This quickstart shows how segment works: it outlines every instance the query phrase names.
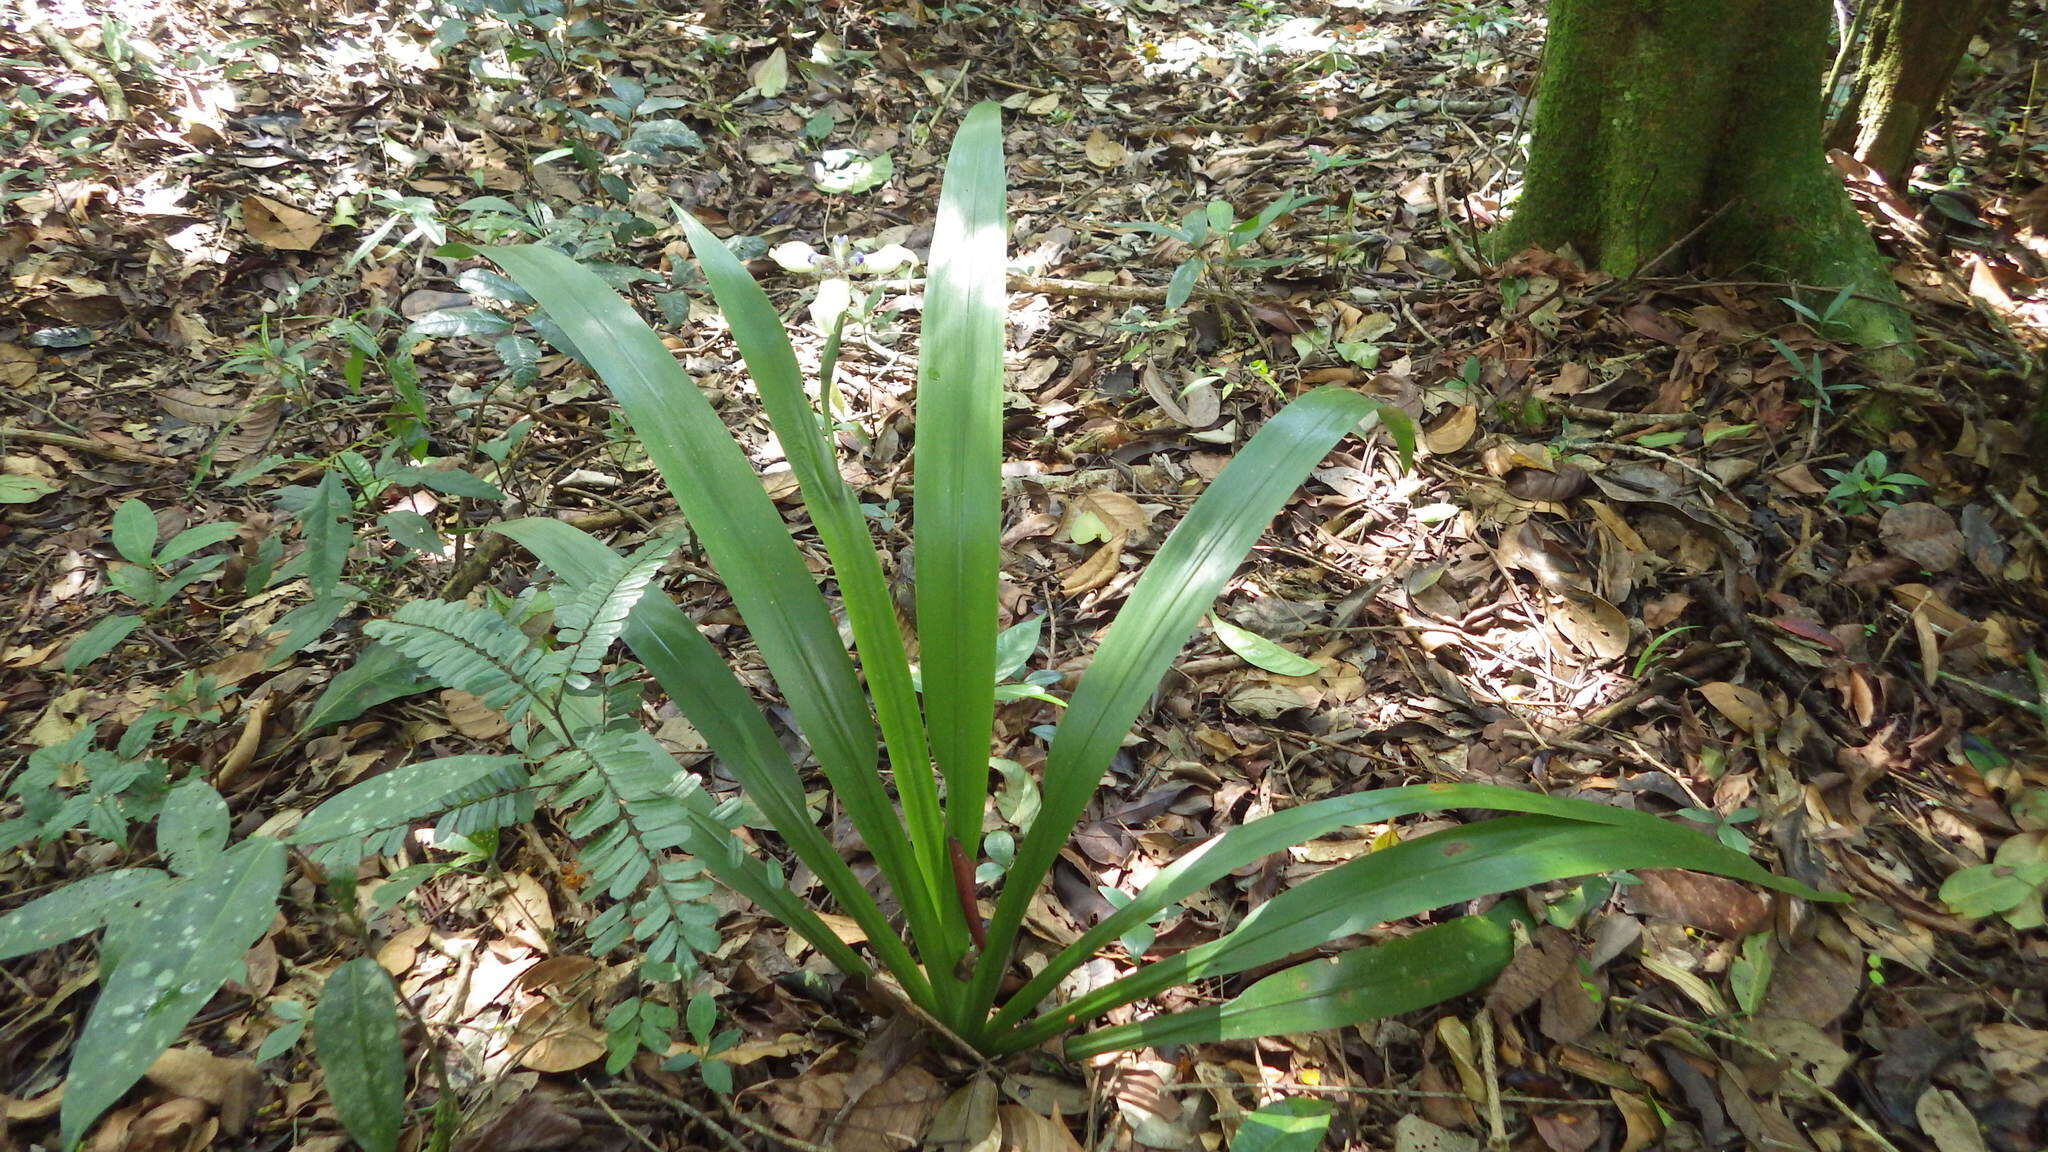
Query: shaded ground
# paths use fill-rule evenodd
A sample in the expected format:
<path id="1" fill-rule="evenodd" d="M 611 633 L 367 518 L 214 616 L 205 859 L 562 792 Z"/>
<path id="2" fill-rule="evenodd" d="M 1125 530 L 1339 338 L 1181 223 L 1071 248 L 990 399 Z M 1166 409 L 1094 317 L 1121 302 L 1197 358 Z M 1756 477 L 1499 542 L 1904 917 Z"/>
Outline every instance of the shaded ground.
<path id="1" fill-rule="evenodd" d="M 2036 1147 L 2046 1141 L 2041 929 L 1955 914 L 1942 885 L 1999 853 L 2038 853 L 2048 815 L 2048 692 L 2038 668 L 2047 555 L 2022 414 L 2048 328 L 2043 112 L 2026 109 L 2046 13 L 2029 0 L 1986 36 L 1927 151 L 1940 187 L 1893 195 L 1852 173 L 1915 307 L 1929 367 L 1893 393 L 1906 422 L 1875 440 L 1857 420 L 1872 383 L 1757 284 L 1601 281 L 1541 253 L 1483 271 L 1469 242 L 1507 193 L 1538 34 L 1531 10 L 1418 4 L 941 8 L 485 9 L 428 12 L 147 7 L 49 18 L 106 67 L 134 118 L 109 124 L 105 92 L 23 24 L 0 33 L 0 79 L 17 88 L 0 182 L 8 631 L 0 652 L 0 709 L 19 754 L 160 715 L 148 756 L 206 771 L 245 832 L 296 816 L 343 786 L 416 758 L 503 747 L 504 724 L 459 693 L 403 699 L 303 732 L 313 701 L 360 647 L 359 624 L 412 597 L 521 590 L 526 566 L 470 533 L 505 514 L 569 515 L 633 544 L 668 512 L 657 481 L 583 371 L 501 317 L 479 261 L 436 256 L 440 241 L 544 235 L 631 281 L 808 531 L 672 220 L 678 206 L 731 235 L 799 323 L 822 282 L 767 255 L 927 244 L 943 141 L 972 101 L 1006 103 L 1015 253 L 1007 611 L 1051 617 L 1031 671 L 1073 672 L 1167 525 L 1280 398 L 1334 380 L 1393 398 L 1426 422 L 1428 454 L 1411 474 L 1356 440 L 1319 470 L 1221 604 L 1227 619 L 1315 661 L 1312 675 L 1274 674 L 1200 634 L 1061 867 L 1032 931 L 1058 944 L 1207 832 L 1316 796 L 1421 780 L 1502 781 L 1681 813 L 1805 881 L 1858 896 L 1840 908 L 1773 906 L 1741 886 L 1674 872 L 1542 893 L 1553 922 L 1485 999 L 1342 1033 L 1001 1069 L 1006 1140 L 1017 1147 L 1217 1147 L 1258 1102 L 1306 1092 L 1340 1103 L 1328 1147 Z M 632 989 L 581 937 L 593 910 L 562 829 L 543 821 L 461 867 L 421 847 L 364 871 L 367 939 L 431 1029 L 409 1036 L 422 1109 L 443 1061 L 469 1147 L 714 1146 L 902 1148 L 973 1069 L 833 981 L 813 999 L 822 964 L 749 908 L 731 907 L 699 985 L 741 1033 L 730 1098 L 648 1056 L 607 1076 L 603 1020 Z M 266 1043 L 360 943 L 306 868 L 279 923 L 186 1036 L 188 1076 L 159 1075 L 104 1123 L 96 1148 L 343 1144 L 304 1047 Z M 842 447 L 898 554 L 916 287 L 853 276 L 882 288 L 841 356 Z M 7 961 L 0 1027 L 6 1133 L 48 1140 L 72 1037 L 94 990 L 89 943 Z M 153 853 L 128 786 L 64 766 L 51 781 L 19 768 L 12 791 L 87 797 L 81 832 L 0 858 L 5 890 L 24 895 Z M 1389 829 L 1361 829 L 1205 894 L 1158 927 L 1155 951 L 1207 940 L 1273 890 L 1371 849 Z M 237 524 L 189 584 L 113 582 L 115 506 L 132 497 L 154 509 L 162 540 L 191 525 Z M 307 486 L 333 472 L 352 496 L 345 604 L 304 559 Z M 1026 804 L 1050 707 L 1023 700 L 1003 713 L 1006 820 Z M 709 573 L 685 563 L 668 586 L 702 621 L 736 624 Z M 1131 223 L 1232 225 L 1267 219 L 1202 247 Z M 648 718 L 687 760 L 696 734 L 666 712 Z M 725 628 L 736 661 L 766 687 L 741 630 Z"/>

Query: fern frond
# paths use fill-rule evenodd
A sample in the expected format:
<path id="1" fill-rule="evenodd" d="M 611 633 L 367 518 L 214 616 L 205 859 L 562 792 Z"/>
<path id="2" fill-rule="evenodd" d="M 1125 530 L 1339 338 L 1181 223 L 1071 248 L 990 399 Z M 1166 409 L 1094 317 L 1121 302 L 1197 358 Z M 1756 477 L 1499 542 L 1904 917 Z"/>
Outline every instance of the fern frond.
<path id="1" fill-rule="evenodd" d="M 587 586 L 557 608 L 556 623 L 569 673 L 577 675 L 592 675 L 623 630 L 630 613 L 669 556 L 676 550 L 677 537 L 663 534 L 635 551 L 629 556 L 615 561 L 601 579 Z"/>
<path id="2" fill-rule="evenodd" d="M 427 676 L 476 696 L 515 722 L 535 703 L 553 699 L 566 673 L 561 655 L 544 651 L 508 620 L 494 612 L 463 603 L 421 599 L 403 605 L 391 620 L 369 622 L 364 628 L 370 635 L 394 646 L 418 663 Z"/>

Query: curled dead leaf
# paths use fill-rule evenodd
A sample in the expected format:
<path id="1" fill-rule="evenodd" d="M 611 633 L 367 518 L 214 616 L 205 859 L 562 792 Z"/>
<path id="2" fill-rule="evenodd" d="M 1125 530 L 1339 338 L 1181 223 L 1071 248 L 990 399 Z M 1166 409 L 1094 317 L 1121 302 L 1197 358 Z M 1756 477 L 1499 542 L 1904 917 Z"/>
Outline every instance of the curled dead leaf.
<path id="1" fill-rule="evenodd" d="M 270 248 L 289 251 L 309 251 L 315 247 L 324 234 L 325 228 L 319 217 L 283 202 L 265 196 L 248 196 L 241 203 L 244 226 L 252 238 Z"/>
<path id="2" fill-rule="evenodd" d="M 1588 472 L 1574 464 L 1559 464 L 1553 472 L 1532 468 L 1520 468 L 1509 474 L 1506 480 L 1506 487 L 1511 494 L 1521 499 L 1542 502 L 1563 502 L 1581 493 L 1589 484 Z"/>
<path id="3" fill-rule="evenodd" d="M 1466 446 L 1472 439 L 1477 427 L 1477 406 L 1465 404 L 1424 432 L 1423 443 L 1432 454 L 1444 454 L 1454 452 Z"/>
<path id="4" fill-rule="evenodd" d="M 1945 510 L 1927 502 L 1913 502 L 1899 505 L 1886 510 L 1880 521 L 1880 535 L 1887 548 L 1932 573 L 1947 572 L 1962 558 L 1964 541 L 1953 517 Z"/>

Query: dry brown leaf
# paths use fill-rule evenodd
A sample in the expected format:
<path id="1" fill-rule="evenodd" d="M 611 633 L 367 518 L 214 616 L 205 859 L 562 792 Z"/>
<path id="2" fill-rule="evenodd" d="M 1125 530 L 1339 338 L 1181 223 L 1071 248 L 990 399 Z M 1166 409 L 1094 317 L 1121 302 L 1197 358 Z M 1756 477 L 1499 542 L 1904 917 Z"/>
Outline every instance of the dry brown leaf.
<path id="1" fill-rule="evenodd" d="M 1591 1108 L 1569 1108 L 1555 1111 L 1537 1111 L 1530 1114 L 1531 1122 L 1545 1146 L 1555 1152 L 1584 1152 L 1595 1144 L 1604 1132 L 1599 1112 Z"/>
<path id="2" fill-rule="evenodd" d="M 324 235 L 325 229 L 320 217 L 266 196 L 248 196 L 241 203 L 244 227 L 252 238 L 271 248 L 289 251 L 311 251 Z"/>
<path id="3" fill-rule="evenodd" d="M 1576 496 L 1586 488 L 1589 482 L 1589 473 L 1575 465 L 1566 463 L 1549 470 L 1534 468 L 1518 468 L 1507 476 L 1505 486 L 1510 493 L 1520 499 L 1538 502 L 1562 502 Z"/>
<path id="4" fill-rule="evenodd" d="M 1394 1152 L 1478 1152 L 1481 1146 L 1477 1138 L 1411 1114 L 1403 1117 L 1396 1123 L 1394 1131 Z"/>
<path id="5" fill-rule="evenodd" d="M 495 741 L 509 734 L 510 726 L 503 714 L 476 696 L 458 689 L 443 689 L 440 696 L 445 715 L 451 727 L 464 736 L 481 741 Z"/>
<path id="6" fill-rule="evenodd" d="M 285 407 L 282 398 L 274 396 L 240 413 L 230 434 L 219 441 L 215 451 L 215 460 L 225 463 L 235 463 L 257 454 L 267 447 L 279 428 Z"/>
<path id="7" fill-rule="evenodd" d="M 1544 993 L 1575 971 L 1578 951 L 1566 933 L 1552 925 L 1544 925 L 1530 943 L 1517 951 L 1509 963 L 1496 977 L 1486 996 L 1487 1005 L 1503 1023 L 1537 1003 Z"/>
<path id="8" fill-rule="evenodd" d="M 180 1047 L 167 1050 L 154 1061 L 145 1076 L 153 1084 L 177 1095 L 204 1102 L 220 1111 L 223 1126 L 230 1135 L 239 1135 L 246 1127 L 262 1096 L 262 1077 L 255 1062 L 245 1058 L 219 1057 L 195 1047 Z"/>
<path id="9" fill-rule="evenodd" d="M 1129 158 L 1128 150 L 1121 144 L 1110 139 L 1098 128 L 1089 135 L 1083 145 L 1084 154 L 1089 163 L 1106 170 L 1116 168 L 1124 164 Z"/>
<path id="10" fill-rule="evenodd" d="M 1880 535 L 1887 548 L 1933 574 L 1949 571 L 1962 557 L 1964 541 L 1953 517 L 1946 511 L 1930 503 L 1914 502 L 1898 505 L 1886 510 L 1880 521 Z"/>
<path id="11" fill-rule="evenodd" d="M 1043 1116 L 1019 1104 L 1003 1104 L 997 1111 L 1002 1130 L 1004 1152 L 1083 1152 L 1082 1146 L 1066 1126 L 1055 1119 Z"/>
<path id="12" fill-rule="evenodd" d="M 1688 871 L 1669 869 L 1646 869 L 1636 873 L 1642 883 L 1626 887 L 1622 898 L 1631 911 L 1707 931 L 1727 939 L 1739 939 L 1757 930 L 1769 916 L 1769 905 L 1750 888 L 1734 880 Z"/>
<path id="13" fill-rule="evenodd" d="M 985 1074 L 977 1074 L 972 1080 L 949 1096 L 930 1118 L 930 1125 L 923 1146 L 942 1152 L 996 1152 L 1001 1143 L 1001 1131 L 997 1119 L 997 1085 Z"/>
<path id="14" fill-rule="evenodd" d="M 1131 496 L 1108 489 L 1098 489 L 1083 494 L 1070 504 L 1062 525 L 1063 534 L 1074 543 L 1084 544 L 1099 540 L 1106 542 L 1121 536 L 1133 536 L 1143 532 L 1150 524 L 1151 514 Z"/>
<path id="15" fill-rule="evenodd" d="M 1799 942 L 1777 960 L 1759 1015 L 1777 1016 L 1800 1020 L 1817 1027 L 1828 1027 L 1852 1006 L 1866 974 L 1862 949 L 1845 930 L 1825 921 L 1823 930 L 1813 938 Z"/>
<path id="16" fill-rule="evenodd" d="M 1915 1114 L 1922 1130 L 1934 1144 L 1938 1152 L 1988 1152 L 1983 1131 L 1973 1113 L 1957 1094 L 1946 1089 L 1931 1087 L 1920 1096 L 1915 1107 Z"/>
<path id="17" fill-rule="evenodd" d="M 1119 534 L 1105 543 L 1064 578 L 1060 587 L 1063 594 L 1071 596 L 1095 590 L 1107 585 L 1119 571 L 1125 535 Z"/>
<path id="18" fill-rule="evenodd" d="M 1716 710 L 1747 734 L 1768 734 L 1776 729 L 1777 720 L 1767 700 L 1759 693 L 1745 686 L 1726 682 L 1711 682 L 1700 686 L 1698 690 Z"/>
<path id="19" fill-rule="evenodd" d="M 551 1152 L 574 1143 L 582 1136 L 583 1126 L 579 1120 L 560 1111 L 548 1096 L 538 1091 L 528 1091 L 481 1128 L 456 1143 L 454 1152 Z"/>
<path id="20" fill-rule="evenodd" d="M 517 1053 L 520 1066 L 542 1073 L 562 1073 L 584 1067 L 604 1057 L 607 1050 L 605 1033 L 593 1024 L 585 1006 L 579 1002 L 561 1005 L 545 1001 L 519 1016 L 510 1044 Z"/>
<path id="21" fill-rule="evenodd" d="M 1554 605 L 1549 618 L 1560 634 L 1586 655 L 1601 660 L 1619 659 L 1627 653 L 1630 631 L 1629 618 L 1610 602 L 1596 595 L 1564 596 Z"/>
<path id="22" fill-rule="evenodd" d="M 157 1105 L 135 1118 L 126 1128 L 118 1145 L 119 1152 L 199 1152 L 213 1144 L 219 1127 L 209 1116 L 207 1106 L 197 1099 L 177 1098 Z"/>
<path id="23" fill-rule="evenodd" d="M 1996 1023 L 1980 1026 L 1974 1030 L 1973 1037 L 1980 1051 L 1985 1067 L 2004 1082 L 2029 1080 L 2048 1070 L 2048 1031 L 2007 1023 Z"/>
<path id="24" fill-rule="evenodd" d="M 1447 454 L 1464 448 L 1472 439 L 1477 427 L 1477 406 L 1465 404 L 1424 432 L 1423 443 L 1432 454 Z"/>
<path id="25" fill-rule="evenodd" d="M 1623 1119 L 1627 1131 L 1618 1152 L 1640 1152 L 1656 1143 L 1662 1133 L 1662 1123 L 1657 1109 L 1641 1096 L 1611 1086 L 1610 1096 Z"/>
<path id="26" fill-rule="evenodd" d="M 492 914 L 491 923 L 503 935 L 539 953 L 545 954 L 556 923 L 545 887 L 533 876 L 523 873 L 513 873 L 506 878 L 506 888 Z M 532 987 L 562 979 L 561 970 L 546 967 L 540 974 L 522 978 L 522 982 Z M 587 964 L 595 964 L 586 958 L 560 957 L 534 966 L 538 968 L 563 961 L 581 959 Z"/>

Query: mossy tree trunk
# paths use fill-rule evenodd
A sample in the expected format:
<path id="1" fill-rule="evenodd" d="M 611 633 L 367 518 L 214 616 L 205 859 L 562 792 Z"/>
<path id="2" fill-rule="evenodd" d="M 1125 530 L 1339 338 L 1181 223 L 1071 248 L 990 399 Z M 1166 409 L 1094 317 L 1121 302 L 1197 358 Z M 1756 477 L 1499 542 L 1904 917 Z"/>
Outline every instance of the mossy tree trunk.
<path id="1" fill-rule="evenodd" d="M 1895 186 L 1903 187 L 1911 175 L 1917 148 L 1931 113 L 1938 107 L 1954 72 L 1974 33 L 1982 26 L 1991 6 L 1990 0 L 1864 0 L 1876 7 L 1867 20 L 1869 31 L 1860 51 L 1858 69 L 1851 95 L 1829 131 L 1828 145 L 1850 152 L 1880 172 Z"/>
<path id="2" fill-rule="evenodd" d="M 1822 149 L 1821 83 L 1828 56 L 1828 0 L 1553 0 L 1522 199 L 1492 249 L 1502 256 L 1532 245 L 1555 251 L 1568 245 L 1588 264 L 1618 275 L 1636 274 L 1654 261 L 1663 273 L 1692 269 L 1807 286 L 1816 311 L 1843 286 L 1854 294 L 1828 327 L 1901 363 L 1910 330 L 1885 264 Z"/>

